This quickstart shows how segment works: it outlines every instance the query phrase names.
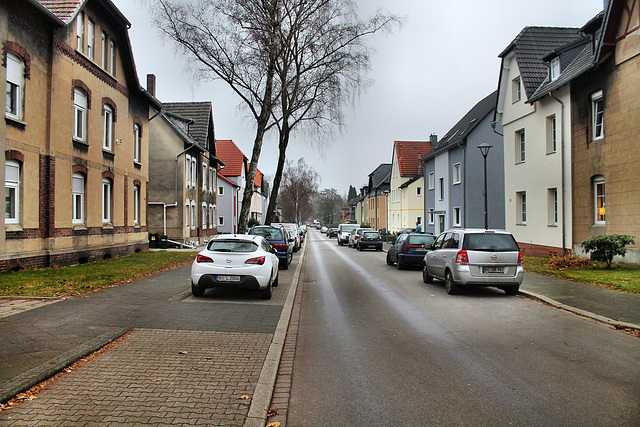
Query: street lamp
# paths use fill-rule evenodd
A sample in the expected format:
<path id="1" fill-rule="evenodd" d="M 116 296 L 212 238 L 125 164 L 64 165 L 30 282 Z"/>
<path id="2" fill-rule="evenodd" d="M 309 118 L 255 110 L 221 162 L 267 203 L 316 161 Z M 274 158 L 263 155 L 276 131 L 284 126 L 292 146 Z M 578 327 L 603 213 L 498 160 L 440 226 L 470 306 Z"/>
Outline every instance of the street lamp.
<path id="1" fill-rule="evenodd" d="M 385 241 L 388 242 L 389 231 L 388 228 L 388 196 L 390 192 L 390 190 L 384 190 L 383 193 L 385 196 L 385 222 L 386 220 L 385 229 Z"/>
<path id="2" fill-rule="evenodd" d="M 484 163 L 484 190 L 483 194 L 484 200 L 484 223 L 485 229 L 488 229 L 488 216 L 487 211 L 488 213 L 487 204 L 487 165 L 486 161 L 488 153 L 492 146 L 486 143 L 481 143 L 478 147 L 483 157 Z"/>

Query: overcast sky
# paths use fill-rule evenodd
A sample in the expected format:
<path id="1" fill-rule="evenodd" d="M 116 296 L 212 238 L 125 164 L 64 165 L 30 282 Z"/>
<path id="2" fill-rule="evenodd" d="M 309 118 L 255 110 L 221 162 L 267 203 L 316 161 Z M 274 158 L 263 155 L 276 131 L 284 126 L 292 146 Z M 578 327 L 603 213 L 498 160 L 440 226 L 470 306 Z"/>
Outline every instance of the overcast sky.
<path id="1" fill-rule="evenodd" d="M 390 35 L 376 35 L 369 41 L 376 51 L 372 58 L 370 78 L 375 82 L 361 97 L 359 103 L 346 111 L 347 127 L 321 150 L 309 144 L 304 133 L 293 135 L 288 151 L 288 159 L 295 161 L 301 157 L 321 176 L 320 188 L 333 188 L 345 196 L 350 184 L 357 188 L 367 184 L 368 176 L 380 163 L 390 163 L 394 140 L 427 140 L 432 133 L 442 136 L 476 103 L 497 88 L 500 62 L 497 56 L 525 26 L 581 27 L 603 9 L 603 0 L 464 0 L 451 1 L 431 0 L 356 0 L 361 17 L 368 17 L 379 8 L 405 18 L 404 26 Z M 185 71 L 183 60 L 174 53 L 174 45 L 161 40 L 158 30 L 152 26 L 145 6 L 150 0 L 112 0 L 131 23 L 130 36 L 140 82 L 145 87 L 147 73 L 155 74 L 157 78 L 157 98 L 164 102 L 212 101 L 217 139 L 232 139 L 250 159 L 255 135 L 254 125 L 241 108 L 240 100 L 220 81 L 196 85 Z M 258 167 L 267 176 L 274 176 L 277 162 L 277 136 L 275 132 L 266 137 Z"/>

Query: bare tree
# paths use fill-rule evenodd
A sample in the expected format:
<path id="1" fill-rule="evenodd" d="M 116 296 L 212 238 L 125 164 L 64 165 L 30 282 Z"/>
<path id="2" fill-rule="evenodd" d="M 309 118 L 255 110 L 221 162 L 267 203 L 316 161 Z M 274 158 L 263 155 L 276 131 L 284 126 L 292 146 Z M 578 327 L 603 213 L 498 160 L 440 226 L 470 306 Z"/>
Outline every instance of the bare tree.
<path id="1" fill-rule="evenodd" d="M 333 224 L 333 220 L 340 217 L 340 209 L 345 202 L 342 196 L 338 193 L 336 189 L 331 188 L 329 189 L 322 189 L 316 198 L 317 208 L 318 212 L 322 215 L 323 221 L 327 224 Z"/>
<path id="2" fill-rule="evenodd" d="M 268 128 L 273 105 L 276 65 L 282 43 L 278 39 L 280 35 L 282 0 L 202 0 L 190 2 L 175 0 L 156 0 L 152 8 L 156 23 L 161 30 L 180 47 L 187 58 L 196 60 L 193 66 L 197 76 L 203 79 L 218 79 L 226 82 L 241 99 L 250 112 L 256 123 L 256 132 L 247 181 L 253 184 L 262 147 L 264 135 Z M 240 233 L 246 229 L 250 208 L 253 186 L 249 184 L 245 187 L 238 226 Z"/>
<path id="3" fill-rule="evenodd" d="M 342 111 L 344 104 L 367 85 L 363 75 L 369 68 L 369 57 L 371 49 L 365 44 L 365 38 L 381 30 L 389 30 L 400 21 L 397 17 L 385 15 L 379 12 L 369 20 L 363 21 L 358 18 L 352 0 L 282 0 L 283 21 L 279 28 L 280 54 L 276 63 L 276 72 L 279 88 L 278 103 L 272 112 L 275 123 L 279 131 L 279 159 L 267 212 L 267 222 L 272 221 L 286 159 L 286 152 L 292 130 L 304 122 L 313 127 L 327 129 L 327 125 L 340 127 L 343 123 Z"/>
<path id="4" fill-rule="evenodd" d="M 319 175 L 309 166 L 305 162 L 301 157 L 295 165 L 289 161 L 287 162 L 282 181 L 282 190 L 280 194 L 280 198 L 285 217 L 293 218 L 296 223 L 302 223 L 303 219 L 310 215 L 312 211 L 312 198 L 317 192 L 319 179 Z"/>

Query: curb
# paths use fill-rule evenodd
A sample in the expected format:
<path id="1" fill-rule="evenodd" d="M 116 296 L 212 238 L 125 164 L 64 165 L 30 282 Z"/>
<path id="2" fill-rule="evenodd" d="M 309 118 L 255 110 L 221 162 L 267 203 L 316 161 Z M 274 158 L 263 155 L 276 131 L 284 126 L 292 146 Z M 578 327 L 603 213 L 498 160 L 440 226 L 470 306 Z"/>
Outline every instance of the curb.
<path id="1" fill-rule="evenodd" d="M 640 325 L 630 323 L 622 322 L 584 310 L 568 305 L 559 302 L 551 298 L 529 291 L 523 290 L 522 287 L 519 291 L 519 295 L 538 301 L 563 310 L 571 312 L 580 316 L 594 320 L 611 326 L 617 329 L 628 329 L 640 332 Z"/>
<path id="2" fill-rule="evenodd" d="M 244 423 L 244 427 L 264 427 L 267 421 L 267 412 L 270 406 L 285 341 L 288 328 L 290 321 L 304 258 L 305 257 L 307 245 L 304 245 L 301 252 L 299 262 L 293 277 L 292 282 L 283 309 L 280 319 L 278 323 L 261 372 L 258 381 L 248 413 Z"/>
<path id="3" fill-rule="evenodd" d="M 23 373 L 0 385 L 0 403 L 4 403 L 19 394 L 59 373 L 66 367 L 104 347 L 104 346 L 126 334 L 131 329 L 125 328 L 118 328 L 99 336 L 56 357 L 28 371 Z"/>

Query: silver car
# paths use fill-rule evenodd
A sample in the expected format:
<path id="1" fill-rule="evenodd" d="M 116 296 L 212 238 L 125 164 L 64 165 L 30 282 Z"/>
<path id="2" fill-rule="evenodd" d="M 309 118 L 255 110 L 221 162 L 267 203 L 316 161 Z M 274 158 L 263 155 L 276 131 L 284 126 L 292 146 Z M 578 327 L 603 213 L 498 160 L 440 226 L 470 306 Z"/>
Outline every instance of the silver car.
<path id="1" fill-rule="evenodd" d="M 434 278 L 445 281 L 446 290 L 448 294 L 456 294 L 460 292 L 462 286 L 495 286 L 503 290 L 507 295 L 515 295 L 518 291 L 524 276 L 524 258 L 513 235 L 507 231 L 499 230 L 469 229 L 453 229 L 440 234 L 432 246 L 432 250 L 425 255 L 423 263 L 423 281 L 430 284 Z"/>
<path id="2" fill-rule="evenodd" d="M 356 228 L 349 236 L 348 246 L 351 247 L 356 248 L 359 240 L 362 236 L 365 230 L 366 231 L 374 231 L 370 228 Z"/>

